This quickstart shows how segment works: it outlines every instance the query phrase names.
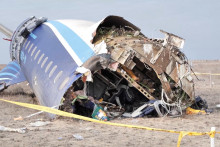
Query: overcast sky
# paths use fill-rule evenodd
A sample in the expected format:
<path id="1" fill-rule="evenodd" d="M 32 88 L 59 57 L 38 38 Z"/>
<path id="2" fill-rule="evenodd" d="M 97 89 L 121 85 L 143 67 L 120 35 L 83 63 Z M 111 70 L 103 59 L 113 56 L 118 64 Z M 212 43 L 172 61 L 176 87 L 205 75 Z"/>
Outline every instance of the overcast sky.
<path id="1" fill-rule="evenodd" d="M 185 39 L 185 44 L 183 51 L 189 59 L 204 59 L 213 60 L 220 59 L 220 49 L 219 45 L 220 33 L 220 0 L 34 0 L 1 0 L 0 5 L 0 23 L 13 30 L 25 19 L 31 16 L 35 16 L 39 17 L 42 16 L 46 17 L 50 20 L 59 19 L 79 19 L 93 21 L 98 21 L 109 15 L 118 15 L 123 17 L 139 27 L 146 36 L 151 37 L 160 38 L 164 36 L 158 31 L 161 29 L 175 34 Z M 9 42 L 3 40 L 4 35 L 0 34 L 0 64 L 5 64 L 10 61 L 9 52 Z"/>

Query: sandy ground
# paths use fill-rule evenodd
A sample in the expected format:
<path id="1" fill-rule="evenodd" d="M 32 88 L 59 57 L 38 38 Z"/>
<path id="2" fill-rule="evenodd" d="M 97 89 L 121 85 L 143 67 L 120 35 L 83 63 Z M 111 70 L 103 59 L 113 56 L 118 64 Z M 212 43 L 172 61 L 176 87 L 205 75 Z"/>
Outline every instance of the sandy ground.
<path id="1" fill-rule="evenodd" d="M 145 146 L 151 146 L 155 147 L 159 146 L 168 147 L 175 147 L 178 139 L 178 134 L 151 131 L 134 129 L 103 125 L 69 118 L 59 117 L 53 120 L 48 119 L 44 113 L 24 120 L 14 121 L 14 118 L 20 116 L 24 117 L 36 112 L 37 111 L 0 101 L 0 125 L 13 128 L 27 128 L 27 132 L 23 134 L 12 132 L 0 132 L 0 146 L 5 147 L 5 146 L 9 147 L 13 146 L 18 147 L 22 146 L 23 147 L 54 146 L 52 147 L 62 146 L 66 147 L 73 146 Z M 111 121 L 112 122 L 130 124 L 165 129 L 169 129 L 181 131 L 193 131 L 204 132 L 209 131 L 212 126 L 216 127 L 217 131 L 220 131 L 220 109 L 216 109 L 216 104 L 220 104 L 220 76 L 198 76 L 202 81 L 195 80 L 196 84 L 196 94 L 206 99 L 209 105 L 209 108 L 213 108 L 214 112 L 208 115 L 184 115 L 178 118 L 171 118 L 167 117 L 159 118 L 147 118 L 125 119 L 119 119 Z M 10 100 L 34 104 L 38 103 L 31 97 L 33 94 L 27 83 L 22 83 L 9 88 L 4 92 L 0 94 L 0 97 L 5 99 Z M 194 61 L 192 64 L 195 72 L 205 72 L 220 73 L 220 61 Z M 195 146 L 205 147 L 210 146 L 210 141 L 209 136 L 187 136 L 183 138 L 181 145 L 182 147 Z M 29 124 L 38 121 L 38 120 L 51 122 L 48 126 L 35 127 L 30 127 Z M 220 147 L 220 134 L 217 134 L 215 138 L 215 145 Z M 84 140 L 78 140 L 72 135 L 77 135 L 75 134 L 81 135 Z"/>

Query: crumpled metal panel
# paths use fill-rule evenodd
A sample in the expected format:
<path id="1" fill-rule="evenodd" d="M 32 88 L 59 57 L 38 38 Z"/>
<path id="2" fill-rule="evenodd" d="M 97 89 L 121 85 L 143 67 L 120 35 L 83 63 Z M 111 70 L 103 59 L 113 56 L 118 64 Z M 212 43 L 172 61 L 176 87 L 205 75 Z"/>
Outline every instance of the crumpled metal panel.
<path id="1" fill-rule="evenodd" d="M 74 82 L 84 74 L 76 72 L 78 67 L 84 67 L 90 70 L 97 70 L 96 65 L 97 62 L 101 62 L 101 68 L 108 68 L 113 71 L 117 72 L 148 99 L 157 98 L 151 94 L 154 89 L 145 90 L 137 81 L 142 77 L 134 74 L 132 70 L 136 67 L 138 62 L 142 63 L 143 68 L 148 68 L 153 69 L 152 73 L 156 75 L 160 82 L 162 87 L 157 87 L 158 89 L 162 88 L 170 99 L 175 101 L 176 97 L 174 93 L 173 87 L 178 87 L 186 92 L 190 99 L 194 99 L 194 85 L 193 80 L 190 74 L 190 69 L 184 55 L 179 49 L 183 47 L 184 41 L 181 37 L 162 31 L 165 35 L 165 39 L 151 39 L 146 37 L 141 33 L 139 28 L 121 17 L 117 16 L 109 16 L 104 19 L 96 23 L 76 20 L 60 20 L 47 22 L 34 29 L 32 33 L 36 37 L 29 35 L 22 47 L 20 55 L 21 62 L 20 64 L 26 78 L 30 84 L 42 105 L 50 106 L 51 107 L 59 105 L 62 98 L 65 92 L 71 85 Z M 107 40 L 97 39 L 98 30 L 103 27 L 109 27 L 124 28 L 135 31 L 134 36 L 142 35 L 143 39 L 131 39 L 127 38 L 125 46 L 121 41 L 125 38 L 119 36 L 116 41 L 112 41 L 112 38 L 108 38 Z M 108 47 L 114 45 L 114 49 Z M 119 44 L 119 46 L 115 46 L 115 44 Z M 138 61 L 134 61 L 135 57 Z"/>
<path id="2" fill-rule="evenodd" d="M 161 82 L 162 87 L 169 98 L 175 100 L 174 94 L 172 89 L 173 86 L 178 87 L 186 92 L 192 101 L 194 98 L 194 84 L 193 80 L 191 76 L 191 70 L 187 61 L 184 54 L 180 50 L 180 48 L 183 48 L 184 43 L 184 39 L 173 34 L 161 30 L 161 32 L 165 34 L 165 39 L 152 39 L 145 37 L 142 40 L 126 39 L 126 43 L 129 47 L 125 46 L 123 42 L 124 37 L 118 37 L 117 41 L 113 42 L 109 41 L 107 42 L 108 46 L 114 46 L 115 48 L 110 51 L 112 59 L 132 70 L 135 65 L 129 66 L 132 62 L 132 58 L 135 56 L 142 62 L 146 64 L 152 68 L 156 73 Z M 169 77 L 175 82 L 175 85 L 171 85 Z M 134 28 L 132 30 L 140 31 Z M 119 44 L 119 46 L 115 46 L 115 44 Z"/>

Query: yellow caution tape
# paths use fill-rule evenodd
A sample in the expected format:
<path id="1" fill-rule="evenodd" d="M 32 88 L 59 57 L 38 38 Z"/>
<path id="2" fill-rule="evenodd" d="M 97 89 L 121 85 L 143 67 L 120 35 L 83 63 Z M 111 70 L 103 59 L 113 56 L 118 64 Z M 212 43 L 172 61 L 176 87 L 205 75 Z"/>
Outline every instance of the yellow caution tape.
<path id="1" fill-rule="evenodd" d="M 188 135 L 188 132 L 183 131 L 182 130 L 179 134 L 177 145 L 177 147 L 180 147 L 181 141 L 184 136 Z"/>
<path id="2" fill-rule="evenodd" d="M 41 111 L 47 112 L 49 113 L 58 115 L 68 117 L 74 118 L 87 121 L 103 124 L 115 126 L 125 127 L 130 128 L 143 129 L 147 130 L 163 132 L 174 133 L 179 134 L 178 142 L 177 143 L 177 147 L 180 147 L 181 141 L 183 137 L 187 135 L 190 136 L 194 136 L 209 135 L 210 137 L 214 137 L 216 133 L 220 134 L 220 132 L 211 131 L 209 132 L 195 132 L 181 131 L 169 130 L 154 128 L 146 127 L 142 126 L 130 125 L 125 124 L 117 123 L 106 122 L 90 118 L 79 115 L 78 115 L 71 113 L 66 112 L 52 108 L 44 106 L 37 105 L 25 103 L 11 101 L 3 99 L 0 99 L 2 101 L 14 104 L 25 107 Z"/>
<path id="3" fill-rule="evenodd" d="M 216 133 L 215 131 L 210 131 L 209 136 L 211 137 L 209 138 L 214 138 Z"/>
<path id="4" fill-rule="evenodd" d="M 194 72 L 196 73 L 192 73 L 193 76 L 194 74 L 197 75 L 220 75 L 219 73 L 200 73 Z"/>

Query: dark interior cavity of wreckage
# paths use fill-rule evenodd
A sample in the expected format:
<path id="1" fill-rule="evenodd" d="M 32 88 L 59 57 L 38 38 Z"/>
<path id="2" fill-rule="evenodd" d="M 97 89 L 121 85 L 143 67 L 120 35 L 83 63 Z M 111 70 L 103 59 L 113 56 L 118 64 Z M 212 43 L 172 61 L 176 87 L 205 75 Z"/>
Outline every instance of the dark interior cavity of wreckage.
<path id="1" fill-rule="evenodd" d="M 165 39 L 150 39 L 143 35 L 139 30 L 126 26 L 106 26 L 102 25 L 97 29 L 96 34 L 93 40 L 93 44 L 96 45 L 104 41 L 107 47 L 108 53 L 95 56 L 83 66 L 91 70 L 93 81 L 86 81 L 86 77 L 85 75 L 73 83 L 64 95 L 63 105 L 59 108 L 62 110 L 81 115 L 92 117 L 95 105 L 102 107 L 107 116 L 111 119 L 117 117 L 140 117 L 144 116 L 151 117 L 168 115 L 171 116 L 180 116 L 183 110 L 194 103 L 194 83 L 191 74 L 191 69 L 186 57 L 179 49 L 183 47 L 184 40 L 178 36 L 162 31 L 161 32 L 165 34 Z"/>

